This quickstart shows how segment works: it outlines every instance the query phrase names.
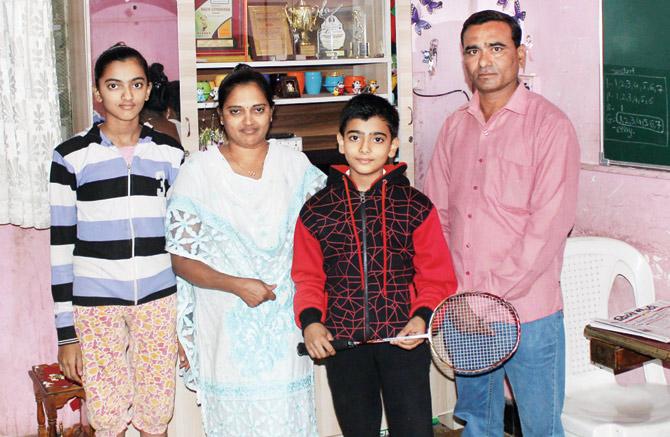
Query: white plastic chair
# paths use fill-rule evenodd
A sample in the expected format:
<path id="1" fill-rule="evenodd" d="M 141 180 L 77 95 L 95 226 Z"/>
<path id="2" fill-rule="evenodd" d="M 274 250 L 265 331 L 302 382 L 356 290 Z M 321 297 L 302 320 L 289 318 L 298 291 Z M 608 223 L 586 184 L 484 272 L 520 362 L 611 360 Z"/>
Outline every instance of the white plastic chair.
<path id="1" fill-rule="evenodd" d="M 561 280 L 564 302 L 566 341 L 566 396 L 562 420 L 567 436 L 594 437 L 624 436 L 637 437 L 670 437 L 670 387 L 666 385 L 662 366 L 653 362 L 644 365 L 646 383 L 624 386 L 618 385 L 611 370 L 599 368 L 590 362 L 589 344 L 583 333 L 584 328 L 593 317 L 608 317 L 608 300 L 614 280 L 619 275 L 624 276 L 633 287 L 636 306 L 655 301 L 652 272 L 646 260 L 635 248 L 621 241 L 602 237 L 577 237 L 567 239 Z"/>

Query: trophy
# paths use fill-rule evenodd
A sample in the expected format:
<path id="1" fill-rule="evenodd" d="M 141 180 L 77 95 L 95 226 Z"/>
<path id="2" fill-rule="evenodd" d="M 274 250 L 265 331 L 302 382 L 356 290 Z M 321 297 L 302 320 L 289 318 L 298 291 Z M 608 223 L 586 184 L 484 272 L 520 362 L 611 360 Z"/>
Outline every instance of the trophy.
<path id="1" fill-rule="evenodd" d="M 354 7 L 352 12 L 353 28 L 351 46 L 352 56 L 356 58 L 367 58 L 369 55 L 369 45 L 367 39 L 367 18 L 365 13 L 358 7 Z"/>
<path id="2" fill-rule="evenodd" d="M 327 6 L 327 0 L 323 0 L 320 17 L 323 21 L 318 32 L 319 54 L 324 54 L 331 59 L 336 59 L 345 54 L 342 48 L 344 46 L 346 35 L 341 22 L 335 14 L 339 11 L 342 5 L 338 6 L 335 10 L 331 11 Z"/>
<path id="3" fill-rule="evenodd" d="M 299 42 L 297 52 L 305 56 L 316 56 L 316 45 L 310 39 L 310 33 L 315 30 L 317 20 L 320 14 L 320 9 L 318 6 L 305 4 L 303 0 L 299 0 L 298 5 L 288 6 L 288 3 L 284 8 L 285 13 L 294 36 L 294 42 Z"/>

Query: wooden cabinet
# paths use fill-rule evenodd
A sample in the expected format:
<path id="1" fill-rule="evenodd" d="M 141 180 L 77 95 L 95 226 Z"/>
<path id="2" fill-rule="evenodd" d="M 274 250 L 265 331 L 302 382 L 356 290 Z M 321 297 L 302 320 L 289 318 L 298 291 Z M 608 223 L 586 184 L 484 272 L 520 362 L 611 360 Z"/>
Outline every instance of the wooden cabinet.
<path id="1" fill-rule="evenodd" d="M 364 76 L 367 82 L 374 79 L 378 87 L 375 93 L 393 102 L 392 85 L 392 67 L 390 21 L 390 0 L 365 1 L 361 0 L 329 1 L 328 7 L 339 10 L 333 14 L 343 23 L 346 39 L 336 58 L 330 58 L 322 47 L 320 56 L 288 55 L 285 60 L 251 60 L 245 62 L 262 73 L 269 75 L 296 72 L 320 72 L 324 78 L 331 75 L 352 76 Z M 212 81 L 219 75 L 230 73 L 238 62 L 197 62 L 195 50 L 195 17 L 192 0 L 179 0 L 179 32 L 182 127 L 182 143 L 190 152 L 199 148 L 198 133 L 207 128 L 219 128 L 215 113 L 218 102 L 211 99 L 200 103 L 196 102 L 196 81 Z M 319 94 L 305 94 L 297 98 L 275 98 L 276 109 L 271 133 L 290 132 L 303 138 L 303 150 L 318 158 L 318 151 L 335 151 L 339 111 L 354 94 L 334 95 L 323 87 Z M 249 0 L 249 6 L 269 5 L 276 8 L 286 3 L 271 0 L 263 2 Z M 314 31 L 310 41 L 318 46 L 318 32 Z M 309 0 L 305 4 L 321 6 L 321 1 Z M 358 25 L 357 36 L 353 36 L 354 20 Z"/>

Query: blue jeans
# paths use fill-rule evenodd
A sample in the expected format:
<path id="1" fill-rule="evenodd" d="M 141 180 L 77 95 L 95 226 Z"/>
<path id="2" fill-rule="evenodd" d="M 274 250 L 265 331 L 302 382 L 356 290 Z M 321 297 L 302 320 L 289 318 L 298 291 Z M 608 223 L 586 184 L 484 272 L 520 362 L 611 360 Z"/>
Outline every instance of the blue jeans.
<path id="1" fill-rule="evenodd" d="M 523 437 L 541 437 L 564 436 L 561 419 L 564 397 L 565 375 L 565 338 L 563 322 L 563 312 L 559 311 L 551 315 L 532 322 L 521 324 L 521 340 L 517 351 L 504 365 L 491 372 L 473 376 L 456 376 L 458 398 L 454 415 L 467 422 L 462 437 L 498 437 L 503 435 L 504 397 L 504 378 L 506 374 L 511 385 L 521 422 Z"/>

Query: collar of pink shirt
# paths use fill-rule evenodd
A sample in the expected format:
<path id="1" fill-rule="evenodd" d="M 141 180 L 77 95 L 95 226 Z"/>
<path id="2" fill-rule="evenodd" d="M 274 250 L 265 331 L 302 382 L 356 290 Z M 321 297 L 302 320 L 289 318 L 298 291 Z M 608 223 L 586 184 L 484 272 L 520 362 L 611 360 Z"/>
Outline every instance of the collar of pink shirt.
<path id="1" fill-rule="evenodd" d="M 518 113 L 518 114 L 525 115 L 527 111 L 528 105 L 529 91 L 522 85 L 518 85 L 516 89 L 506 104 L 498 112 L 506 110 Z M 478 92 L 475 92 L 472 99 L 467 106 L 467 112 L 473 115 L 482 125 L 486 124 L 480 105 L 480 96 Z M 497 113 L 490 117 L 493 118 Z"/>

